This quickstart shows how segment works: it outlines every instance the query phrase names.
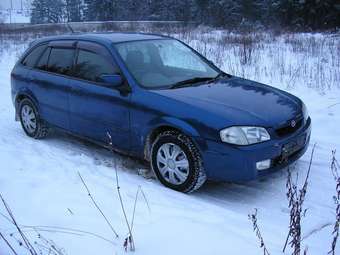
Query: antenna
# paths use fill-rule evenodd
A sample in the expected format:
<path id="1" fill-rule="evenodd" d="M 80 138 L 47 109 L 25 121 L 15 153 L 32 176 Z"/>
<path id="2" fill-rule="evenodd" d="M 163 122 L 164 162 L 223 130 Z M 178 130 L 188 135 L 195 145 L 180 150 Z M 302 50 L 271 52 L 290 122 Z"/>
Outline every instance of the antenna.
<path id="1" fill-rule="evenodd" d="M 69 23 L 67 22 L 66 24 L 68 28 L 71 32 L 73 35 L 75 33 L 73 29 Z"/>

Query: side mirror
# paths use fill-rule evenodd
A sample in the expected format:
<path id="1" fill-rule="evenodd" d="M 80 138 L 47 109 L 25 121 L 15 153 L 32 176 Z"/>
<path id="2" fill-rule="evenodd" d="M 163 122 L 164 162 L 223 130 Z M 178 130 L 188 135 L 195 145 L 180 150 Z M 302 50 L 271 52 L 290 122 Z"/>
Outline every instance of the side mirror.
<path id="1" fill-rule="evenodd" d="M 112 74 L 114 75 L 101 75 L 100 77 L 103 82 L 109 87 L 116 88 L 120 87 L 123 83 L 123 79 L 121 75 L 117 74 Z"/>

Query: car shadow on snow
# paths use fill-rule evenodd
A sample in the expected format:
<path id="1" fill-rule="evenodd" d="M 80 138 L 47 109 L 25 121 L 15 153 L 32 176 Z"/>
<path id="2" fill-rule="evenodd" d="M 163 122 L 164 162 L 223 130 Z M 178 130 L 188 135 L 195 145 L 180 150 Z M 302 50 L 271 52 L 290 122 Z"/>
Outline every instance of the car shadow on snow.
<path id="1" fill-rule="evenodd" d="M 254 205 L 259 201 L 266 200 L 270 197 L 277 196 L 285 200 L 285 186 L 287 178 L 287 167 L 278 171 L 272 173 L 257 180 L 244 183 L 239 183 L 219 182 L 207 181 L 200 189 L 189 195 L 197 199 L 211 202 L 217 205 L 237 204 Z M 123 171 L 133 175 L 141 175 L 139 170 L 143 169 L 151 171 L 148 164 L 143 161 L 115 152 L 114 155 L 107 149 L 93 143 L 77 137 L 54 130 L 46 140 L 48 142 L 53 142 L 53 146 L 62 149 L 67 148 L 70 156 L 75 156 L 84 155 L 93 160 L 93 165 L 101 165 L 109 168 L 113 168 L 113 164 L 117 164 L 119 171 Z M 291 167 L 293 174 L 301 168 L 306 168 L 299 161 L 292 167 Z M 158 185 L 156 179 L 151 181 Z M 159 185 L 160 190 L 166 188 Z"/>
<path id="2" fill-rule="evenodd" d="M 54 147 L 58 149 L 64 150 L 70 157 L 75 156 L 85 156 L 92 160 L 94 166 L 103 166 L 111 168 L 116 164 L 119 169 L 123 169 L 131 173 L 139 169 L 143 168 L 148 167 L 145 163 L 140 160 L 125 155 L 118 152 L 111 152 L 110 150 L 90 141 L 88 141 L 82 138 L 56 130 L 53 130 L 45 140 L 50 143 L 51 141 Z"/>
<path id="3" fill-rule="evenodd" d="M 288 167 L 286 167 L 255 180 L 243 183 L 217 182 L 209 181 L 199 190 L 194 193 L 194 196 L 200 199 L 214 203 L 216 205 L 232 205 L 237 204 L 244 207 L 253 208 L 271 203 L 271 201 L 275 201 L 285 207 L 287 203 L 286 196 L 286 185 L 288 173 Z M 289 168 L 293 176 L 301 175 L 302 180 L 308 167 L 308 160 L 299 160 L 291 165 Z"/>

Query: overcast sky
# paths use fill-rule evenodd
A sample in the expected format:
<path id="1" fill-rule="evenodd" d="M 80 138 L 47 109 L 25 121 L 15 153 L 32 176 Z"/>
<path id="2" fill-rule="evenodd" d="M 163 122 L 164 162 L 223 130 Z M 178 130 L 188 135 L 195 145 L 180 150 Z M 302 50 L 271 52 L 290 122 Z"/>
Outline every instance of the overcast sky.
<path id="1" fill-rule="evenodd" d="M 12 0 L 13 5 L 13 9 L 21 9 L 21 3 L 23 4 L 23 8 L 27 8 L 28 5 L 29 7 L 29 3 L 34 0 Z M 11 0 L 0 0 L 0 8 L 3 9 L 7 9 L 11 7 Z"/>

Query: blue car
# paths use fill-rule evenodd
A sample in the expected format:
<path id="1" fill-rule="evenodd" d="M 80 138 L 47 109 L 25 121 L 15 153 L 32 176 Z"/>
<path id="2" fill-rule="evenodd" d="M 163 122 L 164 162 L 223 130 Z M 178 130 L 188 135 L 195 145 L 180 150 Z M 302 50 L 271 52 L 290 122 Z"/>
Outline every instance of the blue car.
<path id="1" fill-rule="evenodd" d="M 93 33 L 67 35 L 44 38 L 34 41 L 16 64 L 11 74 L 12 96 L 16 111 L 16 120 L 20 121 L 24 131 L 28 136 L 38 139 L 46 137 L 51 128 L 56 128 L 105 146 L 109 145 L 108 132 L 111 136 L 111 145 L 118 151 L 150 162 L 151 167 L 161 183 L 172 189 L 183 192 L 191 192 L 202 186 L 206 180 L 242 182 L 254 179 L 289 165 L 303 155 L 308 146 L 311 132 L 311 121 L 304 104 L 300 99 L 288 93 L 272 87 L 230 75 L 220 70 L 210 61 L 181 41 L 165 36 L 135 33 Z"/>

